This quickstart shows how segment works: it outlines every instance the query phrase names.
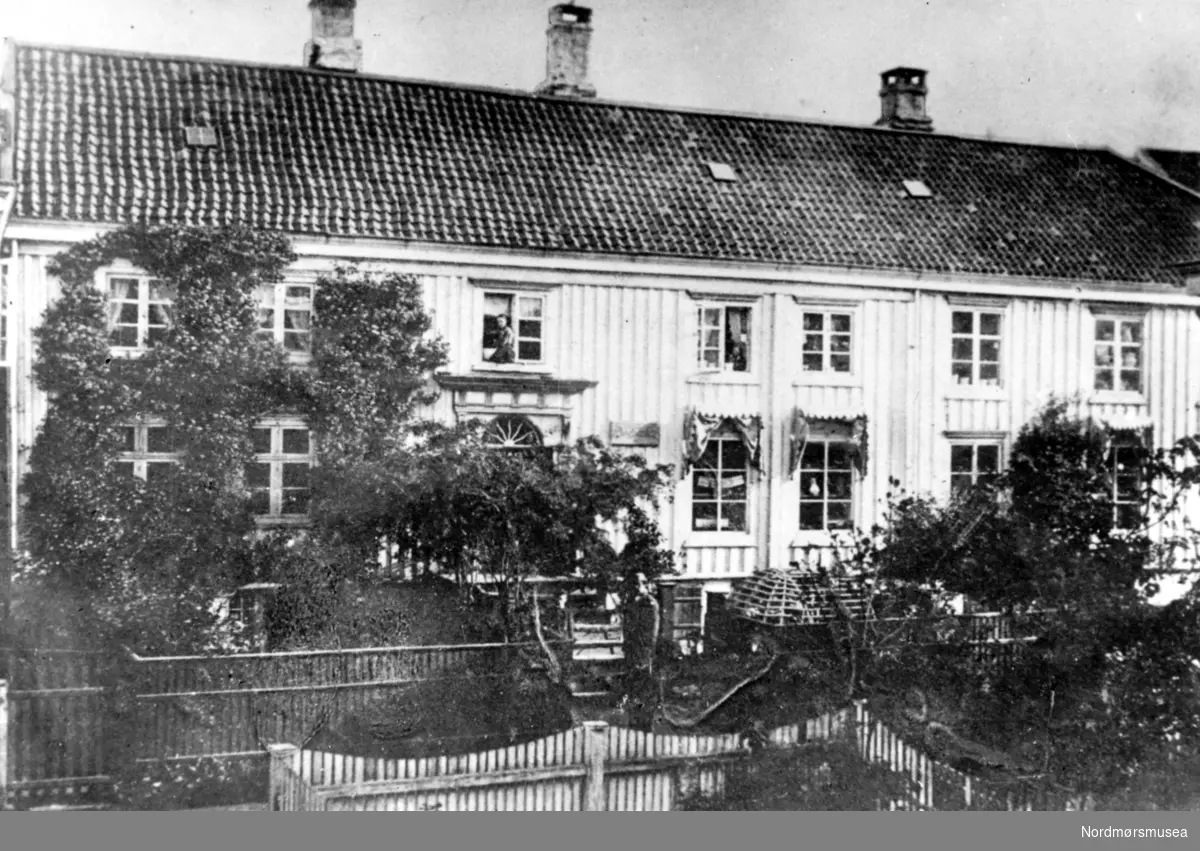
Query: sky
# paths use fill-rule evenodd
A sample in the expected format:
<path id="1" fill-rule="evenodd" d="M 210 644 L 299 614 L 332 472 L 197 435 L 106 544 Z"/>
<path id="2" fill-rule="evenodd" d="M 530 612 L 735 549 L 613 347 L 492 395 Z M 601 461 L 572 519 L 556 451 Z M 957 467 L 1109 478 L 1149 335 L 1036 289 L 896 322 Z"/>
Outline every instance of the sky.
<path id="1" fill-rule="evenodd" d="M 713 0 L 583 0 L 594 10 L 590 78 L 603 99 L 757 113 L 851 124 L 871 124 L 879 115 L 879 73 L 900 64 L 928 69 L 928 111 L 938 132 L 1085 147 L 1111 147 L 1129 155 L 1141 147 L 1200 150 L 1200 0 Z M 19 40 L 298 65 L 311 27 L 305 0 L 38 0 L 9 0 L 11 8 L 0 16 L 0 35 Z M 359 0 L 355 30 L 363 45 L 365 73 L 530 90 L 544 77 L 546 16 L 552 0 Z"/>

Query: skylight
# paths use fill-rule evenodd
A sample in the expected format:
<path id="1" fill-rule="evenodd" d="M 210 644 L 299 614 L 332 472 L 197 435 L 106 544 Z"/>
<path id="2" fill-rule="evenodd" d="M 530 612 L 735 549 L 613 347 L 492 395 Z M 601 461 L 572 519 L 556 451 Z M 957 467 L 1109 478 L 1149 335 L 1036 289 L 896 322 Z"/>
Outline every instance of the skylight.
<path id="1" fill-rule="evenodd" d="M 933 193 L 930 188 L 921 180 L 904 180 L 903 185 L 909 196 L 915 198 L 931 198 Z"/>
<path id="2" fill-rule="evenodd" d="M 193 126 L 185 126 L 185 139 L 188 146 L 197 147 L 211 147 L 217 144 L 216 130 L 210 126 Z"/>
<path id="3" fill-rule="evenodd" d="M 732 167 L 727 164 L 718 162 L 708 162 L 707 165 L 711 175 L 714 180 L 725 182 L 737 182 L 737 176 Z"/>

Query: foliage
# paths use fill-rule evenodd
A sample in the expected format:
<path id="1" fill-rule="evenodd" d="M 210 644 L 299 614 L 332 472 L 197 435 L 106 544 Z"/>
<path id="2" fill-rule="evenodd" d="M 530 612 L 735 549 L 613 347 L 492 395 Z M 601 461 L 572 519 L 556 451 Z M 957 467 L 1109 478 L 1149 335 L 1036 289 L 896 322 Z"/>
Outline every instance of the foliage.
<path id="1" fill-rule="evenodd" d="M 755 753 L 747 764 L 730 767 L 723 792 L 710 796 L 694 793 L 681 801 L 680 810 L 733 811 L 865 811 L 885 808 L 891 800 L 901 800 L 908 795 L 911 781 L 879 764 L 864 761 L 850 744 L 837 742 L 816 742 L 793 748 L 767 748 Z"/>
<path id="2" fill-rule="evenodd" d="M 1195 483 L 1195 443 L 1189 440 L 1163 452 L 1142 451 L 1120 471 L 1112 470 L 1108 435 L 1092 423 L 1069 416 L 1066 403 L 1054 403 L 1023 428 L 1014 443 L 1009 468 L 995 485 L 943 506 L 905 494 L 892 501 L 890 522 L 853 553 L 881 588 L 918 620 L 902 618 L 889 645 L 864 640 L 874 627 L 862 627 L 852 657 L 851 690 L 884 695 L 902 693 L 918 682 L 931 698 L 920 719 L 926 730 L 949 729 L 997 755 L 996 762 L 1025 766 L 1049 792 L 1091 796 L 1096 801 L 1126 801 L 1157 771 L 1176 776 L 1200 754 L 1200 629 L 1196 593 L 1163 609 L 1146 605 L 1157 568 L 1174 563 L 1180 545 L 1191 542 L 1171 530 L 1171 514 Z M 1013 645 L 1002 661 L 982 666 L 957 619 L 936 612 L 954 594 L 1006 613 L 1014 636 L 1031 640 Z M 1138 524 L 1118 528 L 1113 521 L 1112 476 L 1138 476 L 1147 510 Z"/>
<path id="3" fill-rule="evenodd" d="M 236 806 L 240 804 L 255 804 L 267 800 L 269 766 L 266 759 L 203 758 L 145 764 L 133 766 L 114 779 L 114 797 L 118 809 L 143 811 L 160 810 L 180 810 Z"/>
<path id="4" fill-rule="evenodd" d="M 317 280 L 312 367 L 294 368 L 279 345 L 258 335 L 257 288 L 279 282 L 294 256 L 285 238 L 240 227 L 130 226 L 75 245 L 53 258 L 48 270 L 62 282 L 62 296 L 48 308 L 35 336 L 38 346 L 34 377 L 49 397 L 48 411 L 31 452 L 30 473 L 26 475 L 22 579 L 51 596 L 68 589 L 87 602 L 81 614 L 108 640 L 127 642 L 149 653 L 212 647 L 216 620 L 211 600 L 246 581 L 311 575 L 314 559 L 338 570 L 358 570 L 362 563 L 339 561 L 342 543 L 329 542 L 321 556 L 277 545 L 259 546 L 242 470 L 253 459 L 252 426 L 266 416 L 290 412 L 309 422 L 322 465 L 334 477 L 346 458 L 360 458 L 386 434 L 400 434 L 415 405 L 428 399 L 421 383 L 445 359 L 444 347 L 429 335 L 429 319 L 420 306 L 420 285 L 411 277 L 362 275 L 345 268 Z M 96 286 L 98 272 L 123 262 L 152 275 L 172 297 L 170 329 L 135 358 L 110 355 L 106 295 Z M 151 481 L 135 478 L 116 463 L 132 424 L 162 422 L 170 432 L 179 460 Z M 315 476 L 312 499 L 320 501 L 323 479 Z"/>

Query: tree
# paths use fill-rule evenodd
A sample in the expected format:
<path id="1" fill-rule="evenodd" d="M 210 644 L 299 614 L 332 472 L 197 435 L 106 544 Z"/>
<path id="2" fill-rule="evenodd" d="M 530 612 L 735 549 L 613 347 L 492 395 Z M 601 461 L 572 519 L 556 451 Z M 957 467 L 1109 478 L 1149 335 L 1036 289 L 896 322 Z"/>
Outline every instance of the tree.
<path id="1" fill-rule="evenodd" d="M 1052 792 L 1130 804 L 1149 778 L 1175 777 L 1174 790 L 1195 790 L 1186 772 L 1200 752 L 1200 631 L 1196 592 L 1164 609 L 1146 605 L 1157 571 L 1174 562 L 1185 539 L 1169 533 L 1171 516 L 1196 481 L 1196 441 L 1189 439 L 1168 450 L 1124 452 L 1117 469 L 1107 432 L 1090 422 L 1069 415 L 1066 403 L 1053 403 L 1022 429 L 1014 443 L 1009 468 L 996 485 L 945 506 L 908 496 L 893 502 L 893 521 L 868 556 L 877 579 L 933 601 L 941 594 L 958 594 L 1007 613 L 1015 637 L 1030 637 L 1002 665 L 979 666 L 964 635 L 938 638 L 939 647 L 915 645 L 870 658 L 862 683 L 867 694 L 907 694 L 920 681 L 918 720 L 927 734 L 939 726 L 966 740 L 1008 755 L 991 761 L 1025 768 Z M 1140 483 L 1144 513 L 1134 519 L 1114 502 L 1114 475 Z"/>

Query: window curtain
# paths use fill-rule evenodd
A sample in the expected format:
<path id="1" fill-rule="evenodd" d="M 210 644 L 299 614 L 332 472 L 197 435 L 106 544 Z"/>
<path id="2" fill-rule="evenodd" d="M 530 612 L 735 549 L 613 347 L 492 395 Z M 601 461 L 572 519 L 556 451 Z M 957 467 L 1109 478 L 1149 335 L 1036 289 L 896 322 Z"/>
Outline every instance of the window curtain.
<path id="1" fill-rule="evenodd" d="M 729 428 L 737 434 L 746 448 L 753 466 L 758 469 L 760 462 L 762 421 L 758 415 L 719 415 L 701 412 L 695 409 L 688 409 L 684 419 L 684 455 L 683 474 L 686 478 L 688 471 L 702 456 L 713 434 L 724 426 Z"/>
<path id="2" fill-rule="evenodd" d="M 110 327 L 119 322 L 124 303 L 137 301 L 136 289 L 138 285 L 138 281 L 134 279 L 122 278 L 111 278 L 110 283 L 109 316 Z"/>
<path id="3" fill-rule="evenodd" d="M 829 422 L 849 427 L 852 462 L 860 475 L 865 475 L 868 461 L 868 442 L 867 419 L 864 415 L 850 419 L 809 417 L 799 408 L 795 408 L 788 425 L 787 450 L 787 471 L 789 479 L 794 477 L 799 467 L 806 446 L 810 438 L 814 424 Z"/>

